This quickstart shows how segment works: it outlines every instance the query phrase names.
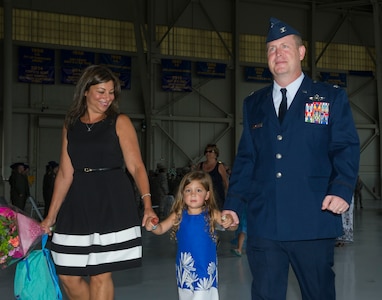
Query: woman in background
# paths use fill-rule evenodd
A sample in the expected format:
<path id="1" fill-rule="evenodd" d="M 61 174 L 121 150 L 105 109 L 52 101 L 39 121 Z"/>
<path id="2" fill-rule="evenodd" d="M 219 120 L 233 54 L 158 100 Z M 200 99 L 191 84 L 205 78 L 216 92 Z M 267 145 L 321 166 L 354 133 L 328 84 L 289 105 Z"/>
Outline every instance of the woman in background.
<path id="1" fill-rule="evenodd" d="M 228 186 L 229 180 L 228 182 L 228 177 L 226 169 L 223 163 L 217 160 L 219 156 L 219 150 L 216 144 L 208 144 L 205 148 L 204 152 L 206 160 L 200 163 L 197 168 L 198 169 L 208 173 L 212 178 L 215 196 L 219 209 L 222 209 L 225 201 L 225 197 Z"/>

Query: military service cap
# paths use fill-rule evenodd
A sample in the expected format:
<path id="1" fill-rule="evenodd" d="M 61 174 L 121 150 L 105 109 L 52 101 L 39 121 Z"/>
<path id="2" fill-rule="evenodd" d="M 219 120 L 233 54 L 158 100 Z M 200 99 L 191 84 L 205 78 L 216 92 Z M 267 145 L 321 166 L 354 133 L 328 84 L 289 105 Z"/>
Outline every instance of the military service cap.
<path id="1" fill-rule="evenodd" d="M 296 35 L 301 36 L 301 34 L 296 30 L 292 27 L 285 23 L 275 18 L 271 17 L 270 20 L 270 25 L 266 41 L 266 43 L 282 38 L 289 35 Z"/>

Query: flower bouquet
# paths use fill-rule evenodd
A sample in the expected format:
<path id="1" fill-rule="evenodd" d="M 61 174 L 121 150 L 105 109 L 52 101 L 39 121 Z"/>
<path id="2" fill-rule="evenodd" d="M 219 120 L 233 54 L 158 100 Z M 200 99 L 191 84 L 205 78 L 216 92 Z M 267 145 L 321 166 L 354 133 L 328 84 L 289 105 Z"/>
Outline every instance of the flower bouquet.
<path id="1" fill-rule="evenodd" d="M 37 221 L 27 216 L 15 207 L 9 206 L 0 206 L 0 268 L 3 269 L 25 257 L 44 233 L 44 232 Z"/>

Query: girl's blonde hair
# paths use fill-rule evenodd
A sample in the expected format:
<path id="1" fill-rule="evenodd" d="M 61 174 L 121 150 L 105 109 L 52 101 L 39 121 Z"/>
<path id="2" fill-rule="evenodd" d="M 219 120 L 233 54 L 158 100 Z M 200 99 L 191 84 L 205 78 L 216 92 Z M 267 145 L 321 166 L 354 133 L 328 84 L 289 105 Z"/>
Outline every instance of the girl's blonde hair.
<path id="1" fill-rule="evenodd" d="M 180 224 L 182 220 L 182 214 L 184 210 L 187 210 L 187 206 L 183 199 L 183 194 L 185 187 L 195 180 L 199 182 L 206 190 L 210 192 L 208 200 L 205 201 L 203 208 L 203 210 L 207 212 L 207 218 L 208 230 L 212 238 L 216 243 L 215 224 L 214 217 L 214 213 L 218 208 L 214 194 L 212 180 L 209 174 L 203 171 L 196 170 L 198 171 L 192 171 L 186 174 L 182 179 L 179 185 L 177 193 L 175 197 L 175 201 L 171 209 L 171 213 L 175 213 L 176 219 L 172 228 L 171 233 L 171 238 L 176 240 L 176 232 L 178 231 Z"/>

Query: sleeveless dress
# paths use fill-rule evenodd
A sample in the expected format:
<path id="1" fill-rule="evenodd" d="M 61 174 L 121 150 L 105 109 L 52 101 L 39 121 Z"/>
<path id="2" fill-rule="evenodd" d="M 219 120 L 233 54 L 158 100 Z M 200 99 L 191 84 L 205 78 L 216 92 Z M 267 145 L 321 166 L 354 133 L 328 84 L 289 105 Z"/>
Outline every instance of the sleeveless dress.
<path id="1" fill-rule="evenodd" d="M 71 275 L 94 275 L 140 266 L 142 254 L 141 231 L 140 224 L 133 186 L 123 168 L 124 161 L 115 127 L 117 117 L 109 117 L 94 124 L 89 132 L 84 123 L 78 120 L 72 129 L 68 129 L 67 137 L 68 141 L 68 151 L 74 170 L 73 181 L 57 217 L 56 226 L 52 241 L 51 250 L 58 274 Z M 84 168 L 108 168 L 109 170 L 89 172 L 83 172 Z"/>
<path id="2" fill-rule="evenodd" d="M 176 259 L 176 272 L 179 300 L 219 300 L 217 285 L 218 286 L 217 256 L 216 245 L 209 232 L 207 220 L 207 214 L 205 211 L 198 215 L 189 215 L 186 209 L 182 214 L 182 218 L 177 235 L 178 249 Z"/>

